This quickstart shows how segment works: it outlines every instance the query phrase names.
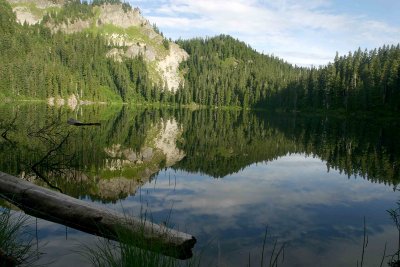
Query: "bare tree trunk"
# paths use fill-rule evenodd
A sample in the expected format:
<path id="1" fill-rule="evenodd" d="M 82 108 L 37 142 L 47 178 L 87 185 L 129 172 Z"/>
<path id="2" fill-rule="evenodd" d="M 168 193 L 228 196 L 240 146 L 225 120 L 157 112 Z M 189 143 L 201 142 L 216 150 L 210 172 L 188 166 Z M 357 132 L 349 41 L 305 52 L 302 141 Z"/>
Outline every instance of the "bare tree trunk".
<path id="1" fill-rule="evenodd" d="M 166 255 L 181 259 L 186 259 L 192 256 L 191 250 L 196 242 L 195 237 L 166 227 L 136 218 L 126 216 L 115 211 L 62 194 L 33 184 L 29 182 L 2 172 L 0 172 L 0 197 L 1 197 L 16 205 L 30 215 L 58 223 L 89 233 L 116 240 L 118 240 L 118 234 L 128 235 L 133 243 L 139 247 L 159 252 Z"/>

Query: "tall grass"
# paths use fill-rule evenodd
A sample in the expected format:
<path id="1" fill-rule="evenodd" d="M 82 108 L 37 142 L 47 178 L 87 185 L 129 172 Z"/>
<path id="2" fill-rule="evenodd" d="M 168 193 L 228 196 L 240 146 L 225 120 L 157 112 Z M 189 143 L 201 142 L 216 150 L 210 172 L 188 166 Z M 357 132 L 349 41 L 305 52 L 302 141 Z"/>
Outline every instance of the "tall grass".
<path id="1" fill-rule="evenodd" d="M 199 266 L 199 261 L 195 258 L 183 261 L 161 254 L 166 251 L 166 247 L 145 237 L 144 228 L 136 234 L 128 231 L 122 227 L 117 226 L 115 231 L 117 236 L 116 241 L 100 238 L 94 246 L 83 245 L 84 249 L 77 252 L 85 257 L 93 266 L 100 267 L 123 267 L 128 266 L 137 267 L 192 267 Z M 145 222 L 149 219 L 147 208 L 144 212 L 142 205 L 140 213 L 140 219 L 144 226 Z M 171 214 L 171 210 L 167 218 L 166 217 L 165 225 L 167 228 Z M 130 219 L 127 215 L 126 220 Z M 152 217 L 150 211 L 150 219 Z"/>
<path id="2" fill-rule="evenodd" d="M 21 213 L 11 212 L 9 208 L 0 208 L 0 266 L 33 266 L 39 255 L 33 243 L 33 237 L 28 230 L 27 217 Z"/>
<path id="3" fill-rule="evenodd" d="M 150 267 L 189 267 L 200 266 L 200 256 L 195 256 L 194 258 L 184 261 L 179 260 L 169 257 L 163 255 L 157 251 L 157 247 L 152 247 L 151 251 L 136 247 L 140 240 L 140 236 L 138 241 L 136 235 L 134 240 L 127 234 L 121 231 L 118 235 L 118 241 L 113 241 L 105 239 L 100 239 L 94 246 L 84 245 L 84 250 L 79 252 L 79 253 L 89 260 L 93 266 L 106 267 L 123 267 L 127 266 Z M 284 243 L 279 244 L 277 239 L 269 235 L 267 227 L 266 227 L 261 254 L 261 262 L 255 263 L 257 262 L 251 263 L 251 258 L 249 253 L 249 261 L 247 266 L 276 267 L 284 261 L 284 249 L 286 244 Z M 267 246 L 271 246 L 271 251 L 267 251 Z M 271 240 L 273 244 L 269 244 Z"/>
<path id="4" fill-rule="evenodd" d="M 268 226 L 266 226 L 264 234 L 263 242 L 262 246 L 260 267 L 266 267 L 264 266 L 273 267 L 278 267 L 278 266 L 281 261 L 282 265 L 284 261 L 284 253 L 286 244 L 285 242 L 278 244 L 278 239 L 273 237 L 272 235 L 268 237 Z M 268 239 L 273 242 L 272 249 L 268 254 L 269 254 L 269 260 L 267 264 L 267 260 L 266 247 L 269 243 Z M 255 266 L 259 266 L 257 263 L 252 265 L 251 260 L 251 255 L 249 254 L 247 267 Z"/>
<path id="5" fill-rule="evenodd" d="M 388 265 L 392 267 L 396 267 L 400 266 L 400 201 L 399 201 L 395 204 L 397 204 L 397 207 L 394 209 L 387 210 L 397 229 L 398 233 L 398 245 L 397 250 L 394 254 L 390 255 L 389 254 L 390 260 L 388 264 Z"/>
<path id="6" fill-rule="evenodd" d="M 163 255 L 157 251 L 157 247 L 153 247 L 152 251 L 141 249 L 136 246 L 140 240 L 138 241 L 136 236 L 134 241 L 129 235 L 123 235 L 122 233 L 118 235 L 118 242 L 105 239 L 100 239 L 94 247 L 84 245 L 84 251 L 79 253 L 90 261 L 93 266 L 104 267 L 140 266 L 141 267 L 181 267 L 185 266 L 190 267 L 199 266 L 199 263 L 194 259 L 183 261 L 179 260 Z"/>

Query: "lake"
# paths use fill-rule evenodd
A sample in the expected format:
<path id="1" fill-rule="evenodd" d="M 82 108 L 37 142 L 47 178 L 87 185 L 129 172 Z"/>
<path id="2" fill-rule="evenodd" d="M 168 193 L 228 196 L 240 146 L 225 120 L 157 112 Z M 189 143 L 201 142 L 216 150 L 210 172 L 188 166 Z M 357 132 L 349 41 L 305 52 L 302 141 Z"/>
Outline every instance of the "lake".
<path id="1" fill-rule="evenodd" d="M 170 226 L 193 235 L 198 239 L 193 252 L 203 266 L 247 266 L 250 258 L 251 266 L 260 266 L 263 244 L 265 248 L 264 255 L 268 264 L 276 241 L 275 254 L 284 244 L 284 259 L 279 258 L 279 266 L 356 266 L 361 259 L 364 234 L 368 236 L 363 266 L 379 266 L 386 246 L 386 255 L 397 252 L 399 233 L 387 210 L 397 208 L 400 161 L 399 120 L 378 118 L 355 118 L 226 110 L 156 108 L 122 105 L 90 105 L 71 110 L 65 107 L 58 108 L 40 104 L 0 104 L 0 124 L 2 132 L 7 129 L 6 138 L 0 138 L 0 170 L 45 185 L 43 181 L 34 177 L 32 166 L 52 184 L 71 196 L 98 203 L 130 215 L 146 217 L 157 223 L 165 222 Z M 99 243 L 98 238 L 61 225 L 30 217 L 29 224 L 42 255 L 37 263 L 48 263 L 52 266 L 91 266 L 77 251 L 83 250 L 83 244 L 94 246 Z M 69 117 L 86 122 L 100 122 L 101 126 L 74 127 L 65 123 Z M 55 153 L 47 153 L 53 148 L 60 146 Z"/>

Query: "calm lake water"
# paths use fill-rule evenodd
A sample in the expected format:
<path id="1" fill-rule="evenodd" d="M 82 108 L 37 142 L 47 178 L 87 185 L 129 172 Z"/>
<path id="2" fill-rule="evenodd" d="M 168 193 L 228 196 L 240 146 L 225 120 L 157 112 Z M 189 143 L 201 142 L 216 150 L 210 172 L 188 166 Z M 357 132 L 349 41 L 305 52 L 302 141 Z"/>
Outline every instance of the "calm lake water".
<path id="1" fill-rule="evenodd" d="M 154 109 L 130 106 L 86 106 L 74 111 L 42 105 L 0 105 L 0 121 L 2 128 L 13 122 L 6 139 L 0 139 L 0 170 L 33 180 L 31 167 L 45 157 L 44 163 L 37 167 L 51 182 L 70 195 L 88 201 L 92 201 L 135 216 L 145 215 L 158 224 L 167 220 L 169 226 L 194 235 L 197 239 L 194 252 L 204 266 L 247 266 L 250 256 L 251 266 L 260 266 L 264 235 L 267 227 L 268 231 L 264 253 L 268 262 L 276 240 L 278 248 L 285 243 L 283 263 L 279 262 L 279 266 L 356 266 L 361 257 L 364 236 L 363 223 L 365 217 L 368 239 L 363 266 L 379 266 L 387 243 L 386 254 L 394 254 L 397 250 L 398 232 L 387 210 L 396 208 L 400 195 L 396 189 L 400 179 L 399 169 L 400 145 L 398 134 L 400 130 L 399 121 L 370 118 L 339 118 L 320 116 L 288 115 L 241 111 L 170 109 Z M 52 266 L 91 266 L 78 252 L 84 244 L 91 246 L 98 244 L 98 238 L 58 224 L 31 218 L 30 225 L 43 255 L 38 263 L 48 263 Z M 88 122 L 100 122 L 102 126 L 76 127 L 66 124 L 68 117 Z M 46 157 L 48 151 L 63 141 L 68 132 L 68 138 L 56 153 Z"/>

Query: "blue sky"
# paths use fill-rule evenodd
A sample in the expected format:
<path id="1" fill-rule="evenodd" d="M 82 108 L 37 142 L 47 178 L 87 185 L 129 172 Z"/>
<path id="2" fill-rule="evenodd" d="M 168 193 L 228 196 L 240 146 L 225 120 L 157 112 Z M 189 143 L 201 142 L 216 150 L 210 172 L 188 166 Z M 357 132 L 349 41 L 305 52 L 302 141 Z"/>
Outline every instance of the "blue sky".
<path id="1" fill-rule="evenodd" d="M 173 39 L 212 36 L 220 34 L 228 34 L 249 44 L 260 52 L 277 56 L 293 64 L 305 66 L 316 66 L 325 64 L 332 61 L 337 50 L 341 55 L 357 49 L 371 49 L 387 44 L 396 44 L 400 42 L 400 0 L 394 0 L 257 0 L 201 0 L 129 0 L 130 4 L 141 9 L 144 16 L 152 23 L 156 23 L 164 35 Z"/>

